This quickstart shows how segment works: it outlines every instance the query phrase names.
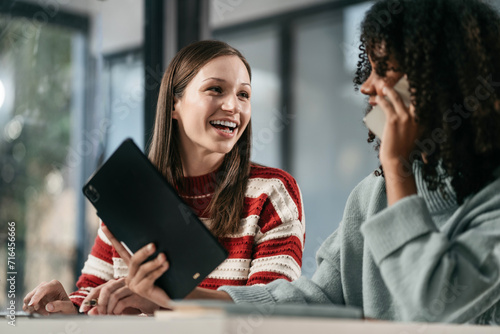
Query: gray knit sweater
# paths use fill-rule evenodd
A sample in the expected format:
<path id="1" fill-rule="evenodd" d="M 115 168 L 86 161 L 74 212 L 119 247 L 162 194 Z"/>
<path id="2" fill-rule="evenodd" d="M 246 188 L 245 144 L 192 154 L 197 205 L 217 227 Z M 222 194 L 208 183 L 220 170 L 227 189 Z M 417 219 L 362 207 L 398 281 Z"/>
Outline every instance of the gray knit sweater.
<path id="1" fill-rule="evenodd" d="M 419 194 L 404 198 L 388 209 L 387 205 L 384 178 L 370 175 L 355 188 L 348 199 L 342 221 L 338 229 L 324 241 L 317 254 L 318 267 L 311 280 L 304 276 L 293 282 L 278 280 L 264 286 L 240 287 L 225 286 L 220 288 L 230 294 L 235 302 L 276 303 L 339 304 L 362 308 L 366 317 L 399 321 L 448 322 L 465 323 L 500 324 L 500 178 L 483 188 L 479 193 L 468 197 L 461 206 L 457 205 L 452 187 L 448 182 L 444 197 L 439 191 L 429 191 L 422 177 L 420 163 L 415 163 L 414 170 Z"/>

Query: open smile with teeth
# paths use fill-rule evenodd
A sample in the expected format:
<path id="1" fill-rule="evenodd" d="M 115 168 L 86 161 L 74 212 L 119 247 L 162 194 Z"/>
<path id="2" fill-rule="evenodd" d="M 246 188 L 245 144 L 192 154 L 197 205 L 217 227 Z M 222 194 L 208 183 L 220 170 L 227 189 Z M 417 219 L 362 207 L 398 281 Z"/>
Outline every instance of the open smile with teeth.
<path id="1" fill-rule="evenodd" d="M 214 127 L 220 131 L 230 134 L 237 128 L 237 124 L 233 122 L 228 121 L 224 121 L 216 120 L 214 121 L 210 121 L 210 124 Z"/>

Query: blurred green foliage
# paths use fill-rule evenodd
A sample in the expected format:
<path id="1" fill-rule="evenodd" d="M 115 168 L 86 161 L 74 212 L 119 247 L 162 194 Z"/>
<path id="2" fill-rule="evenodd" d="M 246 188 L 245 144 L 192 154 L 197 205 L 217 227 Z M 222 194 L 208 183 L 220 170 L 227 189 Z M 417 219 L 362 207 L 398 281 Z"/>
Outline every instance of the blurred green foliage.
<path id="1" fill-rule="evenodd" d="M 7 115 L 5 124 L 0 124 L 0 236 L 4 235 L 7 221 L 16 221 L 18 239 L 24 239 L 26 215 L 30 199 L 45 193 L 46 176 L 55 169 L 64 165 L 70 142 L 72 85 L 72 32 L 66 28 L 38 23 L 28 19 L 0 15 L 0 75 L 8 73 L 12 79 L 10 85 L 4 84 L 6 90 L 15 90 L 13 107 L 8 110 L 4 107 L 0 108 L 0 114 Z M 12 119 L 23 126 L 19 136 L 9 136 L 8 125 Z"/>

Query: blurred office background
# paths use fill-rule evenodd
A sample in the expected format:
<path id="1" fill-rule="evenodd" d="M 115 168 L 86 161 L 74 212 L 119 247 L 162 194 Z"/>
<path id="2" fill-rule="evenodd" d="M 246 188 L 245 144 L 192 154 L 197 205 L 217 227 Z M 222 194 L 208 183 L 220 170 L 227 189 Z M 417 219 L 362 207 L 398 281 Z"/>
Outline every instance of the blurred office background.
<path id="1" fill-rule="evenodd" d="M 367 132 L 362 122 L 366 101 L 360 94 L 354 92 L 352 81 L 358 55 L 358 25 L 371 2 L 350 0 L 39 0 L 22 1 L 2 0 L 0 7 L 0 246 L 0 307 L 6 306 L 7 242 L 7 222 L 16 222 L 16 296 L 19 309 L 24 295 L 42 281 L 58 278 L 71 292 L 96 235 L 98 220 L 93 209 L 80 192 L 83 183 L 124 138 L 131 137 L 143 148 L 150 138 L 160 80 L 169 61 L 180 48 L 196 40 L 212 38 L 226 41 L 242 51 L 251 64 L 253 72 L 252 114 L 254 131 L 253 161 L 285 169 L 296 178 L 301 188 L 306 212 L 307 228 L 302 272 L 308 277 L 315 271 L 315 253 L 322 242 L 337 228 L 348 193 L 364 177 L 378 167 L 376 154 L 366 141 Z"/>

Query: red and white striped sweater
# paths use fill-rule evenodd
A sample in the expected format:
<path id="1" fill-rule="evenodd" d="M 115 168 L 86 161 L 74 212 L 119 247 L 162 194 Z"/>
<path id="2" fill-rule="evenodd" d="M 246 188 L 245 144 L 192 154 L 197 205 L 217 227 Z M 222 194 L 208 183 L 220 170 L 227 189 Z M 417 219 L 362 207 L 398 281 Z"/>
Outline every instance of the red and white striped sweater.
<path id="1" fill-rule="evenodd" d="M 300 277 L 305 234 L 305 222 L 301 195 L 296 181 L 287 172 L 277 169 L 252 165 L 245 196 L 245 204 L 238 233 L 218 239 L 229 253 L 228 258 L 209 275 L 199 286 L 204 288 L 215 289 L 223 285 L 242 285 L 265 284 L 277 279 L 295 280 Z M 97 237 L 77 283 L 78 290 L 69 296 L 78 307 L 91 289 L 110 280 L 127 276 L 128 269 L 100 228 Z M 211 220 L 202 214 L 212 198 L 214 191 L 214 173 L 202 176 L 185 178 L 187 191 L 179 194 L 209 228 Z"/>

